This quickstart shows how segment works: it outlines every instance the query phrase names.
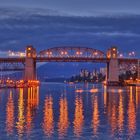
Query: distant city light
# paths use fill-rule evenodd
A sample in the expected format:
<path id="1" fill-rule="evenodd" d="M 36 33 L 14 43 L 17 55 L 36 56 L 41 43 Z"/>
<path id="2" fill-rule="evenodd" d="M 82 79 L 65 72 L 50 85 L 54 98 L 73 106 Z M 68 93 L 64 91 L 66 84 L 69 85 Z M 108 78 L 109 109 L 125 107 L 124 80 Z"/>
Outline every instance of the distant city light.
<path id="1" fill-rule="evenodd" d="M 132 57 L 136 57 L 136 54 L 133 50 L 132 52 L 124 53 L 118 53 L 118 57 L 122 57 L 120 58 L 124 57 L 122 58 Z"/>
<path id="2" fill-rule="evenodd" d="M 61 54 L 62 55 L 67 55 L 67 52 L 66 51 L 62 51 Z"/>
<path id="3" fill-rule="evenodd" d="M 113 48 L 113 51 L 116 51 L 116 48 Z"/>
<path id="4" fill-rule="evenodd" d="M 48 52 L 45 54 L 49 55 L 52 55 L 52 52 Z"/>
<path id="5" fill-rule="evenodd" d="M 8 51 L 8 56 L 11 57 L 25 57 L 26 56 L 25 52 L 18 52 Z"/>
<path id="6" fill-rule="evenodd" d="M 118 55 L 121 57 L 123 57 L 123 54 Z"/>
<path id="7" fill-rule="evenodd" d="M 98 55 L 98 52 L 95 52 L 94 55 Z"/>

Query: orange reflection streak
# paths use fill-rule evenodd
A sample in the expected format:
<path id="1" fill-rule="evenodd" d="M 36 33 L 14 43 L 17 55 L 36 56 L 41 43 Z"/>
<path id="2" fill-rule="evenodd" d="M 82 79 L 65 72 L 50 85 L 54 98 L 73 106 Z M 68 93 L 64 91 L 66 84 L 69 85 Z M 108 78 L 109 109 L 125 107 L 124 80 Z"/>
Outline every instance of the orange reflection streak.
<path id="1" fill-rule="evenodd" d="M 19 92 L 18 107 L 18 120 L 16 124 L 17 130 L 20 138 L 23 134 L 24 132 L 25 121 L 24 110 L 24 106 L 23 93 L 23 89 L 22 88 L 18 89 L 21 90 Z"/>
<path id="2" fill-rule="evenodd" d="M 28 123 L 26 125 L 27 133 L 29 134 L 31 132 L 32 126 L 32 118 L 31 109 L 28 105 L 27 107 L 26 123 Z"/>
<path id="3" fill-rule="evenodd" d="M 110 124 L 111 128 L 111 132 L 112 136 L 114 135 L 117 129 L 117 111 L 116 104 L 115 99 L 116 101 L 115 97 L 116 98 L 114 93 L 110 93 L 109 96 L 108 112 L 108 117 Z"/>
<path id="4" fill-rule="evenodd" d="M 39 87 L 30 87 L 32 88 L 28 88 L 28 96 L 27 101 L 28 99 L 28 104 L 30 107 L 31 108 L 36 108 L 39 104 Z"/>
<path id="5" fill-rule="evenodd" d="M 60 113 L 58 125 L 58 130 L 60 137 L 64 136 L 66 134 L 69 123 L 68 120 L 68 107 L 67 100 L 68 99 L 64 98 L 65 99 L 61 98 L 60 101 L 59 105 L 60 103 Z"/>
<path id="6" fill-rule="evenodd" d="M 78 89 L 74 91 L 77 93 L 82 93 L 84 91 L 82 89 Z"/>
<path id="7" fill-rule="evenodd" d="M 83 109 L 83 105 L 82 98 L 77 96 L 75 100 L 75 110 L 74 123 L 73 121 L 74 127 L 74 134 L 79 137 L 82 131 L 83 122 L 84 120 Z"/>
<path id="8" fill-rule="evenodd" d="M 107 86 L 104 86 L 104 105 L 106 108 L 107 102 Z"/>
<path id="9" fill-rule="evenodd" d="M 28 96 L 27 102 L 28 100 L 27 107 L 27 111 L 26 120 L 27 124 L 26 125 L 27 132 L 28 134 L 31 130 L 32 125 L 31 127 L 32 123 L 31 125 L 32 122 L 32 118 L 31 111 L 32 101 L 31 103 L 32 99 L 31 96 L 32 98 L 30 88 L 28 88 L 28 94 L 27 92 Z"/>
<path id="10" fill-rule="evenodd" d="M 137 95 L 139 95 L 138 92 L 138 87 L 136 87 L 136 105 L 138 109 L 139 96 Z"/>
<path id="11" fill-rule="evenodd" d="M 98 103 L 98 99 L 96 95 L 93 102 L 93 114 L 92 119 L 93 117 L 92 122 L 94 135 L 97 135 L 99 124 L 100 123 L 99 116 Z"/>
<path id="12" fill-rule="evenodd" d="M 37 107 L 39 103 L 39 87 L 30 87 L 32 88 L 28 88 L 28 92 L 27 95 L 28 93 L 27 98 L 27 108 L 26 121 L 26 125 L 27 133 L 30 133 L 33 126 L 32 127 L 33 112 L 34 109 L 37 108 Z"/>
<path id="13" fill-rule="evenodd" d="M 98 93 L 99 90 L 94 88 L 92 89 L 90 89 L 89 92 L 94 93 Z"/>
<path id="14" fill-rule="evenodd" d="M 12 95 L 12 91 L 10 91 L 10 96 L 9 94 L 8 101 L 6 107 L 6 129 L 8 134 L 11 135 L 13 133 L 14 123 L 14 104 Z"/>
<path id="15" fill-rule="evenodd" d="M 51 96 L 47 97 L 46 97 L 45 101 L 44 114 L 44 118 L 42 128 L 43 126 L 43 130 L 46 136 L 50 137 L 53 133 L 54 129 L 53 126 L 54 122 L 53 117 L 53 101 Z"/>
<path id="16" fill-rule="evenodd" d="M 124 119 L 124 109 L 123 102 L 123 98 L 121 93 L 119 93 L 120 95 L 119 101 L 118 114 L 118 127 L 119 133 L 123 133 Z"/>
<path id="17" fill-rule="evenodd" d="M 112 109 L 111 113 L 112 111 L 111 116 L 110 120 L 111 118 L 111 125 L 112 135 L 114 135 L 115 131 L 117 128 L 117 118 L 115 105 L 112 105 Z"/>
<path id="18" fill-rule="evenodd" d="M 132 136 L 133 138 L 134 133 L 135 135 L 136 129 L 136 111 L 134 102 L 133 97 L 133 91 L 131 90 L 133 90 L 131 86 L 130 88 L 130 94 L 128 104 L 128 113 L 127 111 L 128 117 L 128 132 L 130 133 L 128 133 L 131 139 Z"/>

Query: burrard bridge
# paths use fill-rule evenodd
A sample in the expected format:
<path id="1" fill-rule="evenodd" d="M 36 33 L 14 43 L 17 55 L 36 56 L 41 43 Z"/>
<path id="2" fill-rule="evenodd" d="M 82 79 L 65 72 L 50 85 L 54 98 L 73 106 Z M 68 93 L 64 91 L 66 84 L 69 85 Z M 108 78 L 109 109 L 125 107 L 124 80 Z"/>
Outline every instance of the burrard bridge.
<path id="1" fill-rule="evenodd" d="M 35 80 L 37 75 L 36 72 L 36 64 L 42 62 L 82 62 L 101 63 L 105 63 L 107 68 L 107 71 L 106 78 L 108 82 L 118 82 L 119 80 L 119 66 L 122 64 L 134 64 L 137 66 L 138 74 L 138 80 L 140 76 L 139 71 L 139 59 L 131 58 L 120 58 L 119 59 L 117 51 L 118 53 L 117 47 L 112 47 L 107 50 L 107 52 L 104 52 L 96 49 L 83 47 L 66 46 L 62 47 L 56 47 L 44 50 L 37 53 L 35 48 L 31 46 L 27 46 L 26 49 L 26 56 L 17 58 L 18 57 L 6 58 L 0 58 L 0 67 L 1 71 L 24 71 L 24 80 Z"/>

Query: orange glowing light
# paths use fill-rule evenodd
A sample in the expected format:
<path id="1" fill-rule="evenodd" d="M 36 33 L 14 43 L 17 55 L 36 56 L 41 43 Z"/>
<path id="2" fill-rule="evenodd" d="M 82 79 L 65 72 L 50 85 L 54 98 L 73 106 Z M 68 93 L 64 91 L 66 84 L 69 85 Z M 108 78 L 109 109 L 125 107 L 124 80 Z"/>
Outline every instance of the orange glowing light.
<path id="1" fill-rule="evenodd" d="M 77 93 L 82 93 L 84 91 L 82 89 L 78 89 L 74 91 Z"/>
<path id="2" fill-rule="evenodd" d="M 104 86 L 104 104 L 106 108 L 107 102 L 107 86 Z"/>
<path id="3" fill-rule="evenodd" d="M 98 89 L 89 89 L 91 90 L 89 92 L 93 93 L 97 93 L 98 91 Z"/>
<path id="4" fill-rule="evenodd" d="M 77 52 L 75 53 L 78 55 L 81 53 Z"/>
<path id="5" fill-rule="evenodd" d="M 29 51 L 32 49 L 29 47 L 28 50 Z"/>
<path id="6" fill-rule="evenodd" d="M 64 53 L 62 50 L 61 54 L 63 55 Z"/>
<path id="7" fill-rule="evenodd" d="M 94 55 L 98 55 L 98 52 L 94 52 Z"/>
<path id="8" fill-rule="evenodd" d="M 116 51 L 116 48 L 113 48 L 113 51 Z"/>

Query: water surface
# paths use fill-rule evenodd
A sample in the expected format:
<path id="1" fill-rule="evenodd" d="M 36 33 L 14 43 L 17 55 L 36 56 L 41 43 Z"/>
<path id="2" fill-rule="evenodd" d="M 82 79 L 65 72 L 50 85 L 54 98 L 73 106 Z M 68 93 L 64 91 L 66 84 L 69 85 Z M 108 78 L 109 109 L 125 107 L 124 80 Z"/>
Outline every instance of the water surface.
<path id="1" fill-rule="evenodd" d="M 46 139 L 79 139 L 88 140 L 86 139 L 97 140 L 115 140 L 119 139 L 122 140 L 127 139 L 131 140 L 136 139 L 140 139 L 140 87 L 114 88 L 108 88 L 104 86 L 100 85 L 84 84 L 71 85 L 55 83 L 47 83 L 40 86 L 40 87 L 24 89 L 0 89 L 0 139 L 4 140 L 15 139 L 29 139 L 33 140 Z"/>

